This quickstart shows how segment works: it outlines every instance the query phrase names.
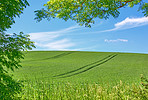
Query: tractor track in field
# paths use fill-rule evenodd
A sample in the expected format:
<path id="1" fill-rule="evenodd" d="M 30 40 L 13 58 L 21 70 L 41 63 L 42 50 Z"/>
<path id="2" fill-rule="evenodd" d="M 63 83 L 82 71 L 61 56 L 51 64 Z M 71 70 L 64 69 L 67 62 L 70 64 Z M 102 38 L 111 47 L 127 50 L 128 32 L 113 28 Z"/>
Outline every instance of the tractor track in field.
<path id="1" fill-rule="evenodd" d="M 94 62 L 86 65 L 77 69 L 71 71 L 61 74 L 54 76 L 52 77 L 55 77 L 64 75 L 78 71 L 92 65 L 102 61 L 108 58 L 114 54 L 112 54 L 100 60 Z"/>
<path id="2" fill-rule="evenodd" d="M 59 55 L 55 55 L 55 56 L 43 59 L 42 60 L 54 59 L 62 57 L 73 53 L 75 52 L 69 52 L 67 53 L 68 52 L 60 54 Z"/>
<path id="3" fill-rule="evenodd" d="M 81 73 L 85 72 L 98 66 L 102 65 L 103 64 L 114 58 L 114 57 L 116 57 L 118 54 L 112 54 L 107 56 L 108 56 L 102 59 L 94 62 L 96 62 L 91 63 L 77 69 L 62 74 L 59 74 L 52 77 L 60 77 L 60 78 L 66 78 L 66 77 L 74 76 L 74 75 L 81 74 Z M 83 71 L 77 72 L 78 71 L 82 69 L 87 68 L 88 69 L 82 70 Z M 67 75 L 67 74 L 71 74 L 71 75 Z M 75 74 L 74 72 L 76 72 Z M 66 76 L 64 76 L 65 74 Z M 87 67 L 88 67 L 88 68 Z M 72 73 L 72 74 L 71 73 Z"/>
<path id="4" fill-rule="evenodd" d="M 66 53 L 62 53 L 51 57 L 42 59 L 34 60 L 30 60 L 30 62 L 33 61 L 46 60 L 59 58 L 70 54 L 75 53 L 76 52 L 64 52 Z"/>

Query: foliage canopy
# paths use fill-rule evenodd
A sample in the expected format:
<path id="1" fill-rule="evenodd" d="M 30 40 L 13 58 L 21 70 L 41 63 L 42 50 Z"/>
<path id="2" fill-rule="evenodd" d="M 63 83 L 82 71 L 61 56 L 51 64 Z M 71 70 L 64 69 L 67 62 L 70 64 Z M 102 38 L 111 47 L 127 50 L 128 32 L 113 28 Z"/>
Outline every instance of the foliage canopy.
<path id="1" fill-rule="evenodd" d="M 144 16 L 148 16 L 148 3 L 147 3 L 142 0 L 50 0 L 43 6 L 45 6 L 45 10 L 44 8 L 40 10 L 35 11 L 36 14 L 36 18 L 34 18 L 38 21 L 40 21 L 45 18 L 48 20 L 49 20 L 52 18 L 58 18 L 62 19 L 66 21 L 70 19 L 75 21 L 81 25 L 86 25 L 84 26 L 90 27 L 90 23 L 94 23 L 94 19 L 96 18 L 105 19 L 109 18 L 109 16 L 113 16 L 114 18 L 118 17 L 120 13 L 119 10 L 119 9 L 127 6 L 132 7 L 135 5 L 139 5 L 139 9 L 137 10 L 142 10 L 144 14 Z"/>
<path id="2" fill-rule="evenodd" d="M 29 6 L 29 2 L 28 4 L 27 0 L 0 0 L 0 31 L 7 30 L 5 29 L 11 28 L 10 24 L 11 26 L 14 22 L 15 24 L 14 18 L 18 16 L 19 18 L 20 14 L 24 13 L 23 12 L 23 9 L 27 7 L 25 6 Z"/>
<path id="3" fill-rule="evenodd" d="M 24 56 L 22 52 L 23 50 L 32 49 L 32 47 L 35 47 L 32 41 L 31 42 L 28 35 L 24 35 L 22 31 L 18 34 L 15 33 L 11 34 L 7 34 L 3 31 L 5 31 L 9 28 L 11 28 L 11 26 L 14 22 L 15 24 L 14 18 L 18 16 L 19 17 L 23 10 L 26 6 L 29 6 L 29 3 L 25 0 L 0 0 L 0 99 L 3 100 L 10 100 L 14 99 L 15 95 L 21 91 L 21 84 L 12 78 L 8 72 L 9 69 L 13 71 L 14 71 L 15 68 L 17 68 L 21 67 L 20 62 L 20 61 Z"/>

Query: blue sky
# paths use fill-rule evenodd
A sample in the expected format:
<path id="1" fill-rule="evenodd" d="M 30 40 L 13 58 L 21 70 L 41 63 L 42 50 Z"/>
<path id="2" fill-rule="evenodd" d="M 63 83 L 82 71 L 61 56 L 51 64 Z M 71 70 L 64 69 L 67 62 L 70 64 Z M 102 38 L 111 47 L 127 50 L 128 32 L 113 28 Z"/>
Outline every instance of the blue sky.
<path id="1" fill-rule="evenodd" d="M 83 26 L 79 26 L 76 22 L 69 20 L 66 22 L 62 20 L 58 19 L 52 19 L 51 21 L 43 20 L 41 22 L 37 22 L 34 20 L 35 16 L 35 15 L 34 11 L 42 8 L 43 6 L 48 0 L 28 0 L 30 4 L 30 6 L 26 8 L 20 18 L 16 18 L 16 23 L 12 25 L 12 28 L 7 30 L 7 33 L 18 33 L 22 30 L 25 34 L 29 34 L 32 41 L 36 42 L 35 43 L 36 48 L 32 50 L 69 50 L 84 51 L 88 51 L 109 52 L 122 52 L 143 53 L 148 53 L 148 17 L 144 17 L 142 13 L 141 12 L 137 12 L 138 7 L 136 5 L 133 9 L 128 7 L 120 9 L 120 13 L 119 17 L 115 19 L 115 18 L 111 17 L 107 20 L 101 19 L 95 19 L 95 24 L 92 25 L 92 28 L 87 28 Z"/>

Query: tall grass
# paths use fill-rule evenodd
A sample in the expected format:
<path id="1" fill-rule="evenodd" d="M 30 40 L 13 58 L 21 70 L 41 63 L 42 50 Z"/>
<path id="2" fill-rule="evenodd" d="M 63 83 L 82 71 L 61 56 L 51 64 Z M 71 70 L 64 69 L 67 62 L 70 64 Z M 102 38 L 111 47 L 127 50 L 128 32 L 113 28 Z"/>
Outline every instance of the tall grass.
<path id="1" fill-rule="evenodd" d="M 142 76 L 141 79 L 141 85 L 134 84 L 130 85 L 126 84 L 121 81 L 116 85 L 114 86 L 106 85 L 108 86 L 100 86 L 100 85 L 96 83 L 90 84 L 89 82 L 79 83 L 60 82 L 59 83 L 55 82 L 47 82 L 39 81 L 33 82 L 29 81 L 25 82 L 23 89 L 23 92 L 20 94 L 16 96 L 20 98 L 20 99 L 27 100 L 148 100 L 148 80 Z"/>

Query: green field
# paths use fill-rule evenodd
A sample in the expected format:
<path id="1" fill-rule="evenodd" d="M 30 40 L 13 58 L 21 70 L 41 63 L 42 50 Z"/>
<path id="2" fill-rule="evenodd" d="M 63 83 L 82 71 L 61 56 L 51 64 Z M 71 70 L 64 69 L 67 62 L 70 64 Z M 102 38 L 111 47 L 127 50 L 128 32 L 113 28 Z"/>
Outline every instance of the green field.
<path id="1" fill-rule="evenodd" d="M 16 94 L 15 99 L 26 100 L 148 100 L 148 79 L 145 78 L 148 76 L 148 55 L 146 54 L 127 53 L 107 52 L 91 52 L 69 51 L 31 51 L 27 52 L 24 52 L 25 56 L 21 63 L 23 67 L 18 69 L 13 72 L 15 79 L 23 80 L 23 85 L 21 94 Z M 140 78 L 140 74 L 142 74 L 145 76 Z"/>
<path id="2" fill-rule="evenodd" d="M 31 51 L 23 53 L 25 54 L 25 58 L 22 62 L 22 68 L 20 68 L 14 72 L 14 78 L 19 79 L 32 80 L 30 81 L 37 80 L 41 80 L 59 82 L 59 81 L 78 82 L 86 82 L 84 81 L 91 82 L 96 82 L 100 84 L 113 84 L 118 82 L 122 79 L 122 82 L 131 83 L 139 83 L 140 81 L 140 74 L 145 74 L 143 75 L 148 76 L 148 55 L 146 54 L 123 53 L 109 52 L 90 52 L 70 51 Z"/>

